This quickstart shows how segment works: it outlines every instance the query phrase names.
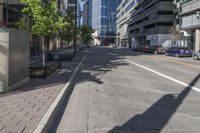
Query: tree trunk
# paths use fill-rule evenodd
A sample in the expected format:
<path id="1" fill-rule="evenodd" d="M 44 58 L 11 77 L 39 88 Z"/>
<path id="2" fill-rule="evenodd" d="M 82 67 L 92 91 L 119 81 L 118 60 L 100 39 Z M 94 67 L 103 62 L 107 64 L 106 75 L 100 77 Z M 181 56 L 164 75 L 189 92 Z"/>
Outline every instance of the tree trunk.
<path id="1" fill-rule="evenodd" d="M 45 40 L 43 39 L 45 39 L 42 35 L 42 62 L 44 68 L 45 66 Z"/>

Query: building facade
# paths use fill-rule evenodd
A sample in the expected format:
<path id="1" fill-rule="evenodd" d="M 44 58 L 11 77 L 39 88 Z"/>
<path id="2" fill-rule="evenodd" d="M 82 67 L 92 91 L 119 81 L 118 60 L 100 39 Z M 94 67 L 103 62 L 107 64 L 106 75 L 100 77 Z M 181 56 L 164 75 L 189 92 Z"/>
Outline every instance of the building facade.
<path id="1" fill-rule="evenodd" d="M 132 13 L 131 20 L 129 21 L 128 34 L 129 40 L 131 43 L 132 48 L 136 48 L 140 45 L 162 45 L 168 47 L 172 45 L 172 40 L 171 42 L 172 35 L 169 30 L 173 27 L 174 17 L 175 19 L 174 14 L 175 5 L 173 0 L 140 0 L 135 10 L 136 11 Z"/>
<path id="2" fill-rule="evenodd" d="M 128 31 L 127 32 L 128 24 L 129 19 L 130 21 L 131 15 L 135 9 L 135 8 L 137 4 L 137 0 L 121 0 L 123 1 L 119 1 L 117 9 L 117 26 L 116 43 L 117 45 L 123 47 L 128 47 L 130 44 L 128 40 L 128 33 L 127 35 Z"/>
<path id="3" fill-rule="evenodd" d="M 83 25 L 86 25 L 92 27 L 92 0 L 87 0 L 84 5 L 83 8 Z"/>
<path id="4" fill-rule="evenodd" d="M 199 51 L 200 49 L 200 0 L 186 0 L 181 3 L 181 20 L 180 29 L 184 31 L 184 35 L 185 41 L 184 41 L 187 46 L 196 51 Z"/>
<path id="5" fill-rule="evenodd" d="M 96 34 L 94 36 L 95 40 L 95 44 L 100 45 L 106 45 L 113 44 L 115 43 L 116 33 L 116 0 L 92 0 L 92 27 L 95 31 L 96 29 Z"/>
<path id="6" fill-rule="evenodd" d="M 21 10 L 23 7 L 20 2 L 20 0 L 0 0 L 0 27 L 2 27 L 16 29 L 16 22 L 18 22 L 21 17 L 22 19 L 22 15 L 26 20 L 25 20 L 27 23 L 27 27 L 31 26 L 30 25 L 28 17 L 25 17 L 22 13 L 21 15 Z M 42 51 L 42 41 L 40 36 L 36 35 L 31 35 L 29 45 L 30 43 L 30 56 L 37 56 L 41 54 L 40 52 Z M 60 37 L 59 33 L 56 33 L 52 36 L 50 36 L 45 38 L 46 48 L 47 50 L 58 49 L 62 47 L 62 41 Z M 70 7 L 75 11 L 75 0 L 57 0 L 57 5 L 59 13 L 64 16 L 66 13 L 67 8 L 71 8 Z M 80 24 L 80 18 L 78 18 L 77 23 L 78 24 Z M 40 2 L 45 2 L 47 5 L 49 1 L 42 1 Z M 79 3 L 79 1 L 77 0 L 78 2 L 76 3 Z M 77 7 L 79 6 L 76 7 L 79 9 L 81 9 Z"/>
<path id="7" fill-rule="evenodd" d="M 21 5 L 19 0 L 0 0 L 0 27 L 6 27 L 10 28 L 14 27 L 14 25 L 19 19 L 20 17 L 21 19 L 22 14 L 21 16 L 20 10 L 22 7 L 22 5 Z"/>

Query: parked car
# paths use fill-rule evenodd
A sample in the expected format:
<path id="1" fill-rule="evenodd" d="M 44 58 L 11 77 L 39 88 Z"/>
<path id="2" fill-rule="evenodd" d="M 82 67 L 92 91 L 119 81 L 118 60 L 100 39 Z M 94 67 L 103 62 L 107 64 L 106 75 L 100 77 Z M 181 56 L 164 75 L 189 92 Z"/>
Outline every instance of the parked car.
<path id="1" fill-rule="evenodd" d="M 157 46 L 154 50 L 154 54 L 164 54 L 168 49 L 168 48 L 161 46 Z"/>
<path id="2" fill-rule="evenodd" d="M 153 45 L 149 45 L 146 50 L 147 50 L 148 53 L 154 53 L 156 46 Z"/>
<path id="3" fill-rule="evenodd" d="M 145 50 L 144 51 L 146 50 L 148 53 L 160 54 L 164 54 L 167 50 L 169 48 L 165 48 L 162 46 L 150 45 L 149 44 L 148 47 L 147 46 Z"/>
<path id="4" fill-rule="evenodd" d="M 90 45 L 89 44 L 85 44 L 84 47 L 86 48 L 90 48 Z"/>
<path id="5" fill-rule="evenodd" d="M 191 57 L 193 53 L 194 52 L 190 49 L 186 47 L 172 47 L 168 49 L 165 53 L 165 55 L 169 56 L 184 57 Z"/>
<path id="6" fill-rule="evenodd" d="M 140 45 L 139 50 L 139 52 L 148 52 L 150 47 L 150 45 Z"/>
<path id="7" fill-rule="evenodd" d="M 194 60 L 200 60 L 200 50 L 195 52 L 194 52 L 192 56 Z"/>

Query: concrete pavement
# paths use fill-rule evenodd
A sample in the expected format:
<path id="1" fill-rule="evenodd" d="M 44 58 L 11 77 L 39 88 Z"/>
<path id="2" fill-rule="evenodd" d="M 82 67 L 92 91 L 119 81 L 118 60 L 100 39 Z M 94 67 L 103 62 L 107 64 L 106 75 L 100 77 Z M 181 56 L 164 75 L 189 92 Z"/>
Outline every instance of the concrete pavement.
<path id="1" fill-rule="evenodd" d="M 62 133 L 161 133 L 200 133 L 200 105 L 199 107 L 200 99 L 200 93 L 194 91 L 189 87 L 184 87 L 184 86 L 153 73 L 142 68 L 128 63 L 127 60 L 134 62 L 174 78 L 195 87 L 200 88 L 200 71 L 198 65 L 200 68 L 200 63 L 191 61 L 187 59 L 167 57 L 160 55 L 147 55 L 139 53 L 134 53 L 127 49 L 120 49 L 102 48 L 92 47 L 86 54 L 86 59 L 83 64 L 82 68 L 77 76 L 74 90 L 58 126 L 55 126 L 55 132 Z M 166 60 L 175 60 L 175 62 L 171 62 Z M 198 67 L 192 67 L 189 65 L 196 66 Z M 185 63 L 177 63 L 176 62 L 183 62 Z"/>
<path id="2" fill-rule="evenodd" d="M 46 78 L 47 79 L 39 79 L 41 78 L 32 79 L 31 82 L 17 89 L 19 90 L 12 92 L 11 92 L 4 94 L 0 94 L 0 133 L 32 133 L 38 124 L 43 115 L 44 115 L 65 84 L 69 79 L 74 71 L 76 67 L 80 62 L 83 57 L 80 53 L 72 60 L 74 61 L 67 62 L 63 62 L 62 64 L 62 68 Z"/>

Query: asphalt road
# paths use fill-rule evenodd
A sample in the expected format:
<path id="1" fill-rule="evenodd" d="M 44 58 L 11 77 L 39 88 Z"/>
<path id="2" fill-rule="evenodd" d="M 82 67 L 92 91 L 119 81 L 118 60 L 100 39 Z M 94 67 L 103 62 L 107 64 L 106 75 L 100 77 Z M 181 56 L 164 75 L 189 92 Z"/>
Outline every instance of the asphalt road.
<path id="1" fill-rule="evenodd" d="M 200 61 L 194 61 L 190 58 L 183 58 L 167 57 L 163 55 L 151 55 L 140 53 L 135 53 L 128 49 L 117 49 L 98 47 L 93 47 L 85 51 L 85 56 L 86 58 L 79 73 L 76 78 L 74 90 L 65 109 L 59 124 L 55 128 L 57 133 L 161 133 L 200 133 Z"/>

